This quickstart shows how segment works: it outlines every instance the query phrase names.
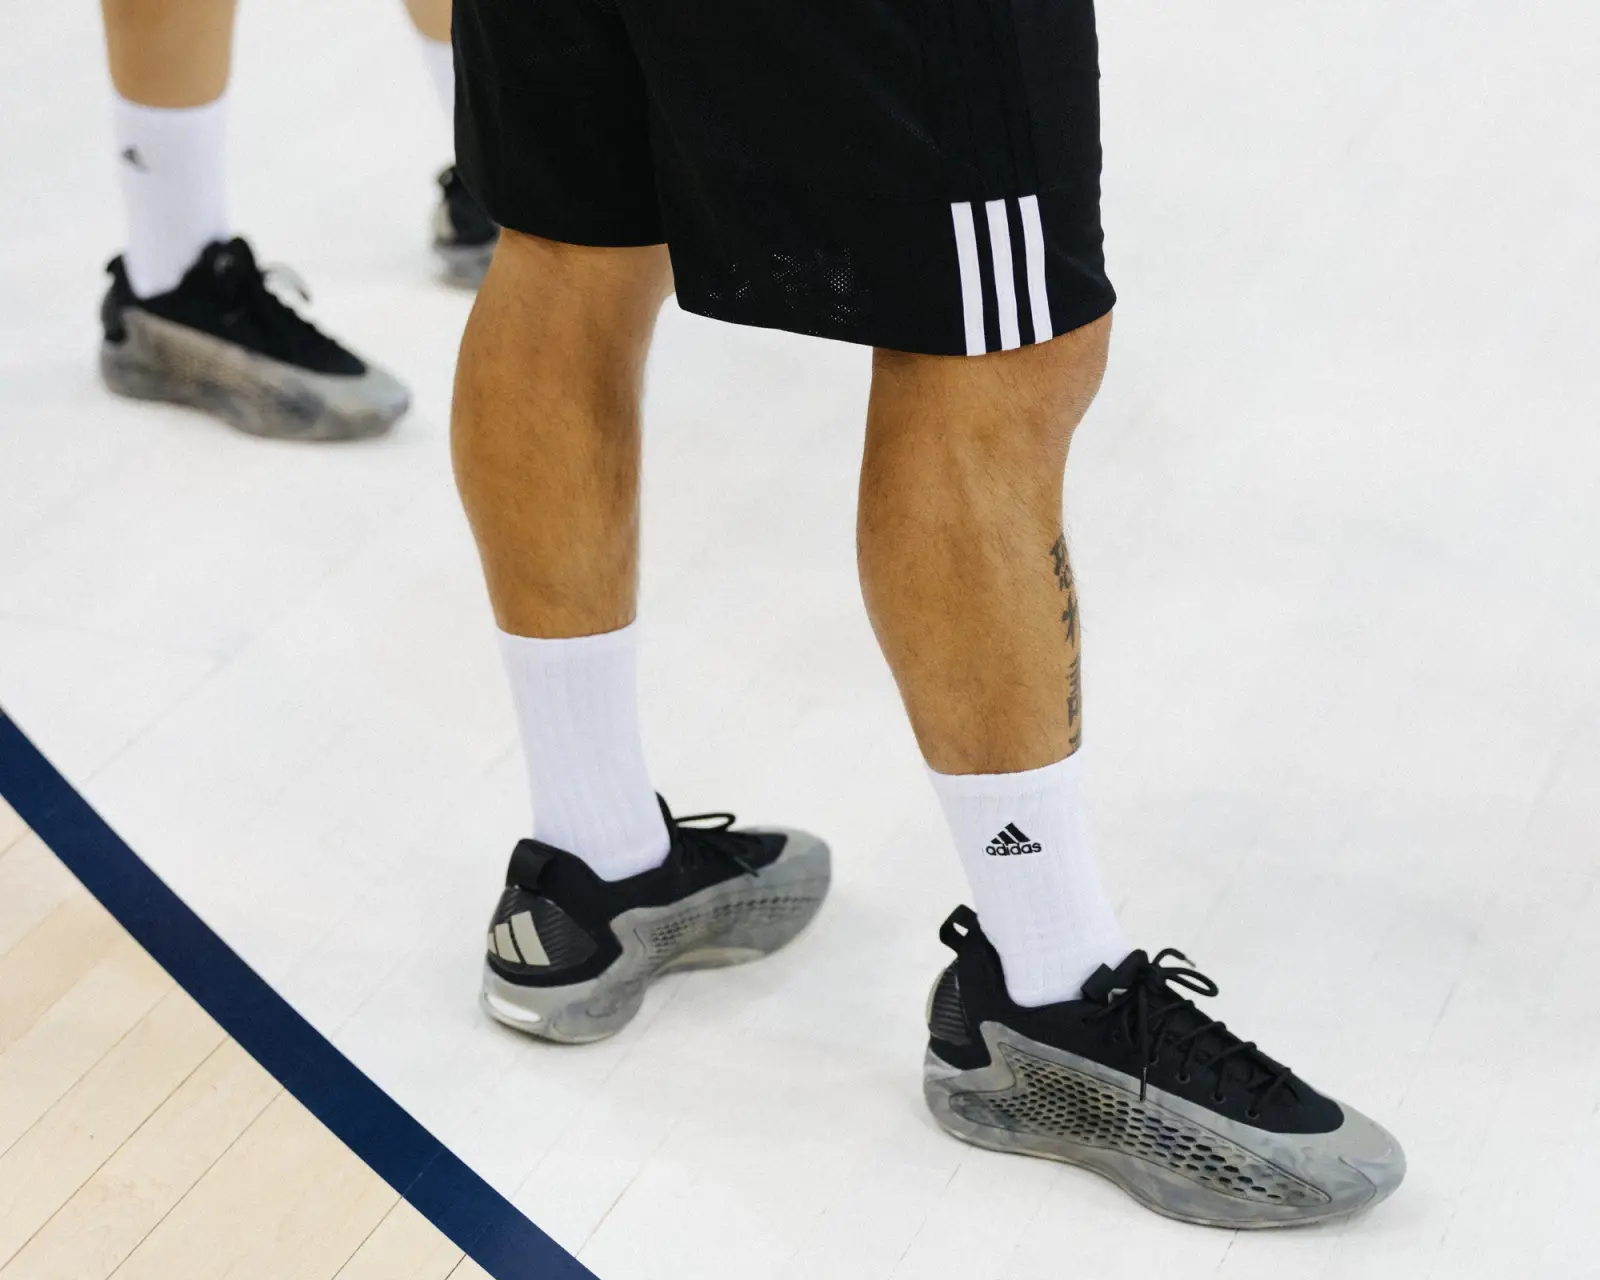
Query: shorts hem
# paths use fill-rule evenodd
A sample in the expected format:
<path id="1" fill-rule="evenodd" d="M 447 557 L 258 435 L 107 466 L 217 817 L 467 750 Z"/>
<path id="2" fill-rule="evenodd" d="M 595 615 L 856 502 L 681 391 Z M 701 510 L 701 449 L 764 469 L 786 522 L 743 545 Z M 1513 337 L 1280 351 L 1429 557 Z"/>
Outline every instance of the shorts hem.
<path id="1" fill-rule="evenodd" d="M 793 333 L 800 336 L 839 342 L 902 354 L 944 356 L 966 359 L 980 359 L 1003 351 L 969 352 L 966 347 L 936 340 L 918 341 L 887 333 L 876 337 L 870 332 L 846 334 L 821 332 L 778 316 L 764 317 L 725 311 L 714 303 L 685 298 L 680 291 L 677 299 L 680 310 L 722 323 Z M 1118 300 L 1115 290 L 1108 287 L 1102 294 L 1084 299 L 1078 307 L 1068 309 L 1053 325 L 1053 332 L 1044 342 L 1049 342 L 1097 322 L 1112 312 Z M 1043 344 L 1036 342 L 1023 342 L 1016 349 Z"/>

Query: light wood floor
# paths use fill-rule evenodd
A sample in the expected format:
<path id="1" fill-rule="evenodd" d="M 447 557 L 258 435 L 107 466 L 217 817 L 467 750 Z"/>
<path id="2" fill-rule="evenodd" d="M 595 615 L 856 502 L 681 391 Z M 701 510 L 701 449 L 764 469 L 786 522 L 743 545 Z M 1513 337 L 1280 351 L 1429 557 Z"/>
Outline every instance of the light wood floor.
<path id="1" fill-rule="evenodd" d="M 265 1072 L 121 928 L 0 800 L 0 1280 L 207 1280 L 211 1277 L 274 1280 L 468 1280 L 484 1274 Z"/>

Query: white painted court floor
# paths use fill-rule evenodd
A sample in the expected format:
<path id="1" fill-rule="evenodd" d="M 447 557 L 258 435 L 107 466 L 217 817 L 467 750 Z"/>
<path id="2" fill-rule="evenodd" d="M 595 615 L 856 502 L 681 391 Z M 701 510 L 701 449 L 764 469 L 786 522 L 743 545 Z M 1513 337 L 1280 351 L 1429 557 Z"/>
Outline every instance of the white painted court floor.
<path id="1" fill-rule="evenodd" d="M 233 216 L 264 258 L 289 260 L 312 284 L 319 322 L 409 379 L 417 402 L 391 439 L 360 447 L 302 448 L 247 439 L 188 412 L 111 401 L 95 382 L 96 308 L 118 227 L 98 26 L 88 5 L 35 5 L 0 49 L 0 702 L 156 871 L 355 1063 L 604 1280 L 1011 1280 L 1224 1277 L 1597 1277 L 1600 1269 L 1600 368 L 1600 13 L 1575 1 L 1188 5 L 1122 0 L 1102 5 L 1108 256 L 1122 298 L 1109 381 L 1076 445 L 1067 508 L 1086 620 L 1085 678 L 1097 840 L 1127 927 L 1141 946 L 1179 946 L 1222 985 L 1221 1017 L 1399 1134 L 1411 1173 L 1392 1201 L 1345 1226 L 1247 1238 L 1166 1223 L 1085 1173 L 962 1148 L 938 1132 L 919 1102 L 922 999 L 942 960 L 935 930 L 963 884 L 853 583 L 853 498 L 867 364 L 865 352 L 667 314 L 649 380 L 643 703 L 654 777 L 674 805 L 814 828 L 835 846 L 836 892 L 812 932 L 769 963 L 664 981 L 618 1040 L 574 1051 L 528 1042 L 484 1020 L 474 1002 L 484 925 L 526 802 L 489 616 L 449 477 L 445 427 L 454 351 L 469 302 L 430 279 L 425 220 L 449 143 L 399 5 L 244 5 L 234 93 Z"/>

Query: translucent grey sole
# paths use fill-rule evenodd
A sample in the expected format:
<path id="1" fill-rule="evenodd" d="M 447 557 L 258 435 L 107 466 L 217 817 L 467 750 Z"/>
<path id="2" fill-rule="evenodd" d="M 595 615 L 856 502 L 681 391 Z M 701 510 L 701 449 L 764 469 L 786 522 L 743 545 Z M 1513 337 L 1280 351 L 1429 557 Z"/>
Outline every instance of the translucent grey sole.
<path id="1" fill-rule="evenodd" d="M 952 1135 L 983 1148 L 1058 1160 L 1107 1177 L 1153 1211 L 1184 1222 L 1233 1229 L 1255 1229 L 1308 1224 L 1341 1218 L 1374 1206 L 1394 1191 L 1404 1177 L 1405 1161 L 1398 1143 L 1378 1125 L 1346 1106 L 1342 1128 L 1328 1134 L 1279 1134 L 1235 1122 L 1152 1086 L 1141 1103 L 1138 1080 L 1072 1054 L 1032 1041 L 997 1023 L 984 1023 L 982 1033 L 992 1055 L 988 1066 L 968 1071 L 953 1067 L 929 1051 L 925 1062 L 924 1097 L 937 1122 Z"/>
<path id="2" fill-rule="evenodd" d="M 718 967 L 741 963 L 771 954 L 795 938 L 818 913 L 832 879 L 829 846 L 805 832 L 785 831 L 789 838 L 781 857 L 754 876 L 740 875 L 666 907 L 641 908 L 621 914 L 611 923 L 623 952 L 603 974 L 593 980 L 561 987 L 530 987 L 508 982 L 485 964 L 481 1000 L 486 1013 L 504 1024 L 540 1038 L 565 1043 L 588 1043 L 617 1034 L 638 1012 L 650 982 L 668 971 Z"/>
<path id="3" fill-rule="evenodd" d="M 127 335 L 121 342 L 103 341 L 100 354 L 100 372 L 107 389 L 125 397 L 186 405 L 203 410 L 254 436 L 307 441 L 337 441 L 371 437 L 385 433 L 409 406 L 409 393 L 393 376 L 370 364 L 360 377 L 322 374 L 285 364 L 199 331 L 132 308 L 122 313 Z"/>

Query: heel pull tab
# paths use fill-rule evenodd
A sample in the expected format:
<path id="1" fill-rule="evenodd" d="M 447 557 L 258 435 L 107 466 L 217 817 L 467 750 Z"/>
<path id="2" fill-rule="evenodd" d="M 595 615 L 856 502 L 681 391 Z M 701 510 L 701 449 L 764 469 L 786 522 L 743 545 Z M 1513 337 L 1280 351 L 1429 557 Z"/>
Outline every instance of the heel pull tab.
<path id="1" fill-rule="evenodd" d="M 530 890 L 537 888 L 542 873 L 553 859 L 554 851 L 550 847 L 532 839 L 522 839 L 517 844 L 511 857 L 507 872 L 507 884 Z"/>
<path id="2" fill-rule="evenodd" d="M 954 910 L 942 925 L 939 934 L 940 940 L 956 954 L 961 954 L 969 938 L 979 931 L 977 915 L 969 906 L 961 905 Z"/>

